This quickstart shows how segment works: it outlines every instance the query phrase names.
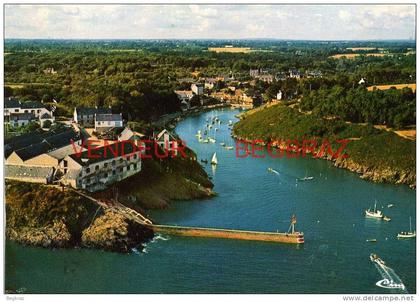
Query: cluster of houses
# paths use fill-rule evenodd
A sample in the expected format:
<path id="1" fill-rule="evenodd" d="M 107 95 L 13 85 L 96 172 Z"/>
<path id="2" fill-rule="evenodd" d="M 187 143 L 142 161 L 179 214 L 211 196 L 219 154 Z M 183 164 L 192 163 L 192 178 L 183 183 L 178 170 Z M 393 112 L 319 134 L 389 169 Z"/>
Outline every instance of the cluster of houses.
<path id="1" fill-rule="evenodd" d="M 47 121 L 53 123 L 54 121 L 53 110 L 47 109 L 45 105 L 39 102 L 35 101 L 31 101 L 23 102 L 15 98 L 9 97 L 4 100 L 4 122 L 13 128 L 25 126 L 32 122 L 40 123 L 41 127 Z"/>
<path id="2" fill-rule="evenodd" d="M 12 137 L 5 140 L 5 179 L 46 184 L 58 183 L 91 192 L 102 190 L 114 183 L 140 172 L 142 165 L 142 155 L 145 151 L 143 141 L 145 135 L 123 126 L 122 114 L 113 114 L 109 108 L 100 108 L 78 107 L 74 109 L 73 123 L 47 131 L 40 129 L 30 133 Z M 47 113 L 45 108 L 39 105 L 29 106 L 25 103 L 17 101 L 13 104 L 7 100 L 8 104 L 14 106 L 5 106 L 5 115 L 18 114 L 33 114 L 37 119 Z M 163 130 L 153 137 L 161 148 L 176 148 L 177 140 L 168 130 Z M 93 140 L 85 129 L 91 127 L 98 133 L 114 129 L 119 129 L 117 138 L 113 141 L 97 139 Z"/>
<path id="3" fill-rule="evenodd" d="M 307 70 L 303 73 L 295 68 L 291 68 L 286 72 L 274 72 L 272 69 L 264 68 L 249 69 L 250 81 L 239 81 L 231 74 L 228 76 L 222 76 L 203 78 L 190 78 L 178 79 L 182 83 L 191 82 L 191 90 L 178 90 L 174 91 L 181 103 L 184 111 L 191 108 L 191 101 L 195 95 L 200 96 L 204 95 L 215 98 L 230 105 L 251 108 L 262 102 L 261 95 L 249 93 L 245 88 L 255 86 L 255 80 L 259 80 L 268 83 L 272 83 L 275 81 L 283 81 L 288 79 L 319 78 L 323 76 L 321 71 L 317 70 Z M 285 96 L 282 91 L 278 91 L 274 100 L 282 100 Z M 200 104 L 205 106 L 205 99 L 200 98 Z"/>
<path id="4" fill-rule="evenodd" d="M 250 69 L 249 74 L 251 78 L 256 79 L 269 83 L 273 82 L 274 80 L 279 81 L 283 81 L 289 78 L 296 79 L 300 79 L 305 77 L 310 78 L 322 78 L 322 72 L 318 70 L 308 70 L 304 73 L 301 73 L 298 69 L 294 68 L 289 69 L 289 71 L 285 72 L 280 72 L 274 73 L 271 69 L 258 68 L 256 69 Z"/>

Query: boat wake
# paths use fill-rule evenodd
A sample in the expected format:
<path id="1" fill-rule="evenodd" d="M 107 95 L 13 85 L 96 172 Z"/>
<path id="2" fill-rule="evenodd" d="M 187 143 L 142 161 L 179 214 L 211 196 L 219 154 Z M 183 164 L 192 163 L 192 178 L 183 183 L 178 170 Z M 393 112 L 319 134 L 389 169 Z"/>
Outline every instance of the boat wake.
<path id="1" fill-rule="evenodd" d="M 400 278 L 395 272 L 393 269 L 383 264 L 374 263 L 378 271 L 383 279 L 377 282 L 376 286 L 383 288 L 385 288 L 395 290 L 399 292 L 408 293 L 405 287 L 405 286 Z"/>
<path id="2" fill-rule="evenodd" d="M 273 173 L 277 175 L 280 175 L 280 173 L 274 169 L 270 168 L 268 168 L 268 171 Z"/>
<path id="3" fill-rule="evenodd" d="M 151 243 L 153 243 L 159 240 L 161 240 L 166 241 L 170 239 L 170 237 L 166 237 L 160 234 L 156 234 L 156 236 L 154 236 L 154 237 L 151 241 Z"/>
<path id="4" fill-rule="evenodd" d="M 141 251 L 140 251 L 136 248 L 132 248 L 131 251 L 135 254 L 137 255 L 148 254 L 149 250 L 151 247 L 151 245 L 161 240 L 162 241 L 167 241 L 171 238 L 170 237 L 166 237 L 160 234 L 156 234 L 152 239 L 150 242 L 143 244 L 143 247 Z"/>

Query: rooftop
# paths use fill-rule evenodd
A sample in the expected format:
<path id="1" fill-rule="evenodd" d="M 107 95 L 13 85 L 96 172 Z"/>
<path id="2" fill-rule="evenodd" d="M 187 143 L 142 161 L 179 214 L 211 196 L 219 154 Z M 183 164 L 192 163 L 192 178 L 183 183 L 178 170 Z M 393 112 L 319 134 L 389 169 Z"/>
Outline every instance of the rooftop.
<path id="1" fill-rule="evenodd" d="M 98 121 L 122 121 L 122 115 L 120 114 L 96 114 L 95 118 L 97 122 Z"/>
<path id="2" fill-rule="evenodd" d="M 26 177 L 39 178 L 46 178 L 52 175 L 53 169 L 50 167 L 27 166 L 14 165 L 5 165 L 5 177 L 18 178 Z"/>
<path id="3" fill-rule="evenodd" d="M 44 153 L 47 153 L 71 144 L 71 141 L 77 141 L 81 139 L 80 135 L 72 129 L 70 129 L 63 132 L 58 133 L 54 133 L 48 136 L 34 134 L 35 138 L 28 143 L 26 143 L 23 147 L 21 143 L 16 143 L 11 145 L 5 152 L 7 158 L 13 151 L 24 161 L 33 158 Z"/>
<path id="4" fill-rule="evenodd" d="M 74 160 L 82 166 L 86 166 L 109 159 L 120 157 L 125 155 L 129 155 L 135 152 L 139 151 L 132 144 L 125 141 L 126 142 L 117 142 L 113 144 L 109 144 L 108 146 L 104 146 L 85 151 L 80 153 L 72 154 L 68 156 Z"/>
<path id="5" fill-rule="evenodd" d="M 110 114 L 112 113 L 111 108 L 97 107 L 99 108 L 91 107 L 77 107 L 75 108 L 77 115 L 86 115 L 105 114 Z"/>
<path id="6" fill-rule="evenodd" d="M 4 108 L 15 108 L 30 109 L 34 109 L 45 108 L 44 104 L 43 104 L 40 102 L 36 101 L 32 101 L 22 102 L 15 98 L 10 97 L 4 100 Z"/>

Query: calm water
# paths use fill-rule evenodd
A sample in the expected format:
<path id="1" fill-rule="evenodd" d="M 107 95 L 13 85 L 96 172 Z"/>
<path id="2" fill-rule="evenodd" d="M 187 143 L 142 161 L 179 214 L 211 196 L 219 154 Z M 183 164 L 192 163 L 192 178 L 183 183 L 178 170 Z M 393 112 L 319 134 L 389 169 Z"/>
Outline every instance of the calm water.
<path id="1" fill-rule="evenodd" d="M 124 255 L 99 251 L 81 249 L 52 251 L 39 248 L 29 248 L 8 242 L 6 246 L 6 288 L 17 289 L 30 293 L 254 293 L 391 293 L 391 290 L 377 287 L 375 283 L 381 279 L 380 274 L 368 258 L 371 252 L 377 253 L 399 275 L 411 294 L 415 292 L 415 240 L 398 241 L 394 238 L 399 231 L 409 229 L 409 215 L 415 224 L 415 192 L 407 187 L 372 183 L 359 179 L 356 174 L 335 168 L 328 161 L 308 159 L 235 158 L 235 150 L 225 150 L 218 144 L 222 141 L 234 146 L 227 125 L 227 120 L 233 120 L 237 111 L 219 110 L 186 119 L 178 125 L 176 131 L 197 153 L 199 158 L 210 159 L 213 152 L 217 152 L 219 164 L 214 172 L 208 164 L 206 169 L 213 179 L 218 196 L 209 200 L 177 202 L 167 211 L 151 211 L 151 215 L 159 222 L 180 225 L 275 231 L 284 231 L 288 229 L 291 214 L 296 213 L 298 220 L 297 228 L 305 232 L 305 244 L 300 246 L 241 241 L 171 237 L 159 237 L 147 245 L 145 253 Z M 216 134 L 217 144 L 200 144 L 194 136 L 198 129 L 203 130 L 206 118 L 216 114 L 224 122 Z M 363 210 L 372 206 L 375 199 L 391 221 L 387 222 L 364 219 Z M 296 183 L 296 177 L 314 176 L 316 180 Z M 377 238 L 377 243 L 367 243 L 366 238 Z M 280 175 L 266 171 L 270 167 L 278 171 Z M 390 203 L 396 204 L 391 209 L 385 206 Z"/>

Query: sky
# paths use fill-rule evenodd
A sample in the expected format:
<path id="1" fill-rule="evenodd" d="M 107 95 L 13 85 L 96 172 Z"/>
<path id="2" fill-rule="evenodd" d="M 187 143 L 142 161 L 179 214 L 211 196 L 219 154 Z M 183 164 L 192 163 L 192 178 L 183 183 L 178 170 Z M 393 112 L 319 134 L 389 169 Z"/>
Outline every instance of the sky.
<path id="1" fill-rule="evenodd" d="M 415 5 L 409 5 L 82 5 L 59 5 L 5 5 L 5 38 L 86 39 L 242 39 L 263 38 L 317 40 L 365 40 L 406 39 L 415 38 Z"/>

